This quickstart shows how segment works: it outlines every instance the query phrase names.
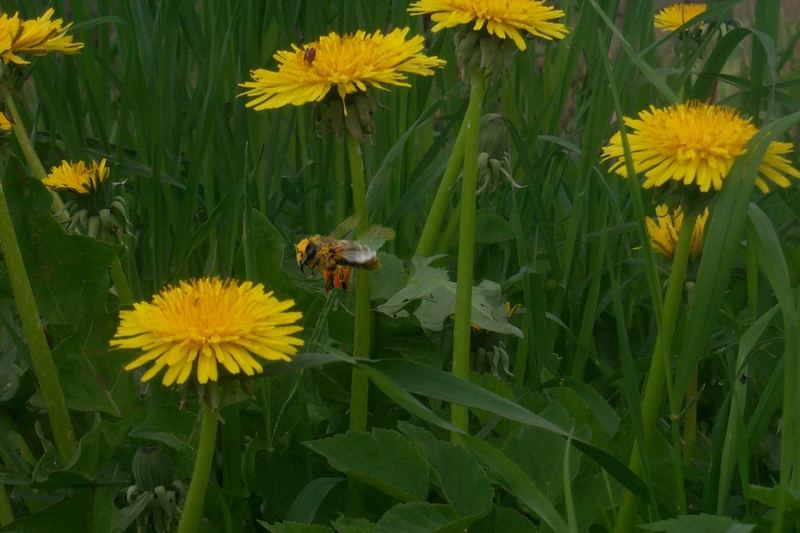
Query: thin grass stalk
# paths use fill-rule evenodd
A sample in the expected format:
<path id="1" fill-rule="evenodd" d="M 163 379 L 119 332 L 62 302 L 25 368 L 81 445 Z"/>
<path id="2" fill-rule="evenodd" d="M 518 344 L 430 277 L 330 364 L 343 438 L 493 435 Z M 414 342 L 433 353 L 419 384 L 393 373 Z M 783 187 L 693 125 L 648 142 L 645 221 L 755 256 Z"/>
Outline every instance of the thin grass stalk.
<path id="1" fill-rule="evenodd" d="M 218 411 L 210 406 L 205 401 L 201 401 L 202 407 L 202 417 L 198 447 L 189 490 L 178 527 L 178 533 L 193 533 L 197 531 L 202 520 L 206 491 L 208 484 L 216 442 L 218 421 Z"/>
<path id="2" fill-rule="evenodd" d="M 683 463 L 687 465 L 691 463 L 694 445 L 696 441 L 697 425 L 697 403 L 696 399 L 698 388 L 698 373 L 696 370 L 689 385 L 686 397 L 686 403 L 687 407 L 684 419 L 683 456 Z"/>
<path id="3" fill-rule="evenodd" d="M 441 237 L 441 226 L 447 210 L 455 183 L 464 160 L 464 141 L 467 121 L 465 117 L 460 128 L 441 181 L 437 190 L 416 249 L 415 255 L 419 257 L 426 257 L 434 254 L 437 245 Z"/>
<path id="4" fill-rule="evenodd" d="M 360 270 L 357 275 L 355 294 L 354 343 L 354 357 L 370 358 L 370 321 L 371 317 L 370 296 L 370 276 L 368 271 Z M 346 136 L 346 142 L 350 166 L 354 211 L 356 219 L 356 238 L 360 237 L 367 229 L 369 224 L 367 208 L 366 188 L 361 148 L 358 139 L 348 132 Z M 350 429 L 356 431 L 364 431 L 367 427 L 368 387 L 368 377 L 355 367 L 352 374 L 350 416 Z"/>
<path id="5" fill-rule="evenodd" d="M 675 251 L 661 315 L 661 322 L 652 356 L 642 402 L 643 418 L 644 446 L 650 447 L 658 418 L 658 413 L 663 399 L 665 386 L 668 378 L 670 361 L 669 356 L 680 307 L 688 260 L 690 254 L 692 237 L 697 216 L 697 212 L 690 212 L 686 216 L 680 231 L 677 247 Z M 631 491 L 625 491 L 619 513 L 616 532 L 632 532 L 638 499 Z M 629 463 L 629 468 L 637 475 L 641 474 L 642 468 L 639 447 L 642 443 L 635 443 Z M 679 483 L 682 488 L 682 476 L 679 474 Z M 680 465 L 674 465 L 682 472 Z"/>
<path id="6" fill-rule="evenodd" d="M 474 269 L 477 169 L 477 162 L 481 113 L 485 90 L 484 73 L 479 70 L 472 73 L 470 81 L 470 97 L 463 125 L 464 139 L 461 204 L 459 231 L 457 279 L 454 328 L 452 373 L 455 377 L 469 381 L 470 359 L 471 303 Z M 458 404 L 451 404 L 451 423 L 464 432 L 468 432 L 468 407 Z M 452 438 L 459 438 L 454 433 Z"/>
<path id="7" fill-rule="evenodd" d="M 6 492 L 4 484 L 0 483 L 0 526 L 4 526 L 10 524 L 15 519 L 11 505 Z"/>

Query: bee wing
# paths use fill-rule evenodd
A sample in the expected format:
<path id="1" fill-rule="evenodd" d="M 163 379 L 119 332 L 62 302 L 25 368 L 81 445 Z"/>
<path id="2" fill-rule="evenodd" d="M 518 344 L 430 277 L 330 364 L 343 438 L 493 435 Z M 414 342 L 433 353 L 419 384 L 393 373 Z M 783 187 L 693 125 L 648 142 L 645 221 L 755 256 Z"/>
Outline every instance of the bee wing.
<path id="1" fill-rule="evenodd" d="M 350 265 L 359 266 L 367 265 L 376 261 L 376 253 L 373 249 L 358 242 L 350 241 L 337 241 L 337 255 L 346 263 Z"/>
<path id="2" fill-rule="evenodd" d="M 375 225 L 371 225 L 358 239 L 359 242 L 372 250 L 378 250 L 388 241 L 395 239 L 395 231 L 391 228 Z"/>

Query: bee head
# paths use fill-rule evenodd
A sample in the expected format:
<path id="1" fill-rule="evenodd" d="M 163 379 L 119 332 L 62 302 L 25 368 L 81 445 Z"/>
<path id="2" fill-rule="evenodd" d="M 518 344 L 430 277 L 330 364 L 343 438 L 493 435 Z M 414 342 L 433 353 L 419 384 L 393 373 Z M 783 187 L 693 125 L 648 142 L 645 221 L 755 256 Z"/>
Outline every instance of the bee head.
<path id="1" fill-rule="evenodd" d="M 312 261 L 317 252 L 317 245 L 309 238 L 305 238 L 295 245 L 294 246 L 296 253 L 296 261 L 298 269 L 302 272 L 304 267 L 308 262 Z"/>

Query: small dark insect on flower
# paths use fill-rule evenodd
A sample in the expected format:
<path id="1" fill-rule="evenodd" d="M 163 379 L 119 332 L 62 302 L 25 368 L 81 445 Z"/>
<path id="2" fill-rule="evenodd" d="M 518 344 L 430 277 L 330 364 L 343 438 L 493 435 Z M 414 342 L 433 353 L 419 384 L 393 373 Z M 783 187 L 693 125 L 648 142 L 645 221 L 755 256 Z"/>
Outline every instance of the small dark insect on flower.
<path id="1" fill-rule="evenodd" d="M 316 49 L 312 47 L 308 47 L 303 49 L 304 51 L 303 57 L 305 62 L 309 64 L 313 63 L 314 60 L 316 55 Z"/>

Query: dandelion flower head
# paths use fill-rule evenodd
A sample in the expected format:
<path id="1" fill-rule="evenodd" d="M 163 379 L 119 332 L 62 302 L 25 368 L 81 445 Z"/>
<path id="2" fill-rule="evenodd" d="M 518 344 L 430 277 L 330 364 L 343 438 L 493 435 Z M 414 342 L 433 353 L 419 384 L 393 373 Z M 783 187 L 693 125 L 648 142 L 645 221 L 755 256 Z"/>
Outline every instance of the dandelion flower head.
<path id="1" fill-rule="evenodd" d="M 707 9 L 706 3 L 682 3 L 674 4 L 663 9 L 654 17 L 654 26 L 662 30 L 674 32 L 684 24 L 694 18 L 705 12 Z"/>
<path id="2" fill-rule="evenodd" d="M 667 205 L 663 204 L 656 207 L 656 218 L 646 217 L 646 224 L 650 240 L 651 246 L 653 250 L 669 259 L 673 257 L 677 244 L 680 230 L 683 224 L 684 216 L 680 207 L 676 208 L 671 214 Z M 696 259 L 702 251 L 704 230 L 705 224 L 709 214 L 708 207 L 698 216 L 694 228 L 690 250 L 691 256 Z"/>
<path id="3" fill-rule="evenodd" d="M 21 20 L 16 12 L 12 17 L 5 13 L 0 14 L 0 57 L 4 63 L 26 64 L 29 62 L 19 55 L 24 53 L 32 55 L 44 55 L 50 52 L 58 52 L 68 54 L 76 53 L 83 47 L 83 43 L 73 41 L 73 36 L 66 34 L 72 24 L 62 25 L 62 19 L 51 19 L 54 13 L 53 8 L 46 10 L 43 15 L 35 19 Z"/>
<path id="4" fill-rule="evenodd" d="M 247 90 L 240 96 L 251 97 L 246 106 L 257 111 L 322 101 L 334 87 L 342 101 L 349 94 L 366 91 L 370 86 L 387 91 L 387 85 L 409 87 L 408 74 L 428 76 L 434 73 L 433 69 L 444 65 L 445 61 L 433 56 L 423 55 L 424 42 L 422 36 L 415 36 L 407 40 L 408 28 L 398 28 L 387 34 L 377 31 L 371 34 L 361 31 L 348 35 L 331 33 L 301 47 L 292 44 L 292 49 L 277 52 L 274 57 L 278 63 L 278 70 L 254 69 L 251 73 L 252 80 L 240 84 Z"/>
<path id="5" fill-rule="evenodd" d="M 526 45 L 522 32 L 526 32 L 532 36 L 550 40 L 564 38 L 569 31 L 565 25 L 554 20 L 564 16 L 564 11 L 552 7 L 539 0 L 418 0 L 410 5 L 409 12 L 413 15 L 429 14 L 435 24 L 432 29 L 435 32 L 448 28 L 469 24 L 474 31 L 486 30 L 489 34 L 501 39 L 510 38 L 520 50 L 526 50 Z"/>
<path id="6" fill-rule="evenodd" d="M 106 165 L 106 160 L 102 159 L 100 163 L 94 162 L 89 165 L 82 161 L 75 163 L 71 163 L 67 161 L 62 161 L 60 166 L 52 167 L 50 172 L 43 180 L 43 184 L 51 189 L 62 189 L 71 190 L 80 194 L 88 194 L 97 189 L 107 178 L 109 174 L 109 170 Z"/>
<path id="7" fill-rule="evenodd" d="M 4 132 L 3 133 L 11 131 L 12 127 L 12 123 L 5 113 L 0 112 L 0 132 Z"/>
<path id="8" fill-rule="evenodd" d="M 183 282 L 176 287 L 166 287 L 149 302 L 136 303 L 133 310 L 121 311 L 120 325 L 111 343 L 112 347 L 141 349 L 144 353 L 124 367 L 130 371 L 152 362 L 151 367 L 142 375 L 142 381 L 150 380 L 166 368 L 161 382 L 166 386 L 185 383 L 193 373 L 200 384 L 219 380 L 219 365 L 230 374 L 242 372 L 248 376 L 263 372 L 263 368 L 257 359 L 289 361 L 304 341 L 294 336 L 303 329 L 295 324 L 303 315 L 299 312 L 288 310 L 294 306 L 294 300 L 279 300 L 270 292 L 264 292 L 263 284 L 240 283 L 213 278 L 202 278 Z"/>
<path id="9" fill-rule="evenodd" d="M 750 121 L 741 117 L 733 108 L 698 102 L 689 102 L 662 108 L 651 107 L 640 112 L 637 118 L 624 117 L 634 170 L 637 174 L 644 173 L 643 188 L 660 187 L 672 181 L 706 192 L 720 189 L 736 159 L 746 151 L 746 146 L 758 130 Z M 769 191 L 767 180 L 781 187 L 788 187 L 790 183 L 786 176 L 800 178 L 800 173 L 785 156 L 793 150 L 793 143 L 773 141 L 768 147 L 760 166 L 756 184 L 764 193 Z M 612 160 L 611 170 L 623 176 L 627 176 L 621 135 L 618 131 L 603 149 L 603 160 Z"/>

